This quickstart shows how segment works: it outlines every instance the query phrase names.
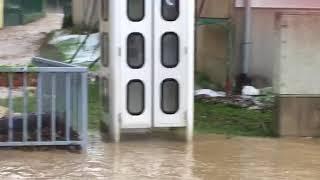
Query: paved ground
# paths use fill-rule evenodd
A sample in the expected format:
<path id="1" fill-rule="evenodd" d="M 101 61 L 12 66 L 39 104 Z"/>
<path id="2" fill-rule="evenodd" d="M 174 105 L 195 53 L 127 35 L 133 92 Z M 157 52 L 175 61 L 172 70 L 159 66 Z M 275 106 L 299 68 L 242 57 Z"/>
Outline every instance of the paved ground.
<path id="1" fill-rule="evenodd" d="M 47 14 L 47 16 L 37 21 L 21 26 L 6 27 L 0 31 L 0 65 L 24 65 L 29 64 L 31 58 L 37 54 L 43 39 L 45 38 L 47 34 L 53 30 L 61 28 L 63 16 L 62 14 Z"/>

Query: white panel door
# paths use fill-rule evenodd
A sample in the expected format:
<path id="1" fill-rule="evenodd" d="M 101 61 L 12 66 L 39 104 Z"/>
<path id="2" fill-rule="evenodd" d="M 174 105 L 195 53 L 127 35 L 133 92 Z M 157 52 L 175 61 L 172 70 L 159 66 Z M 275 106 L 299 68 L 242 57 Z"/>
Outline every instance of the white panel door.
<path id="1" fill-rule="evenodd" d="M 148 0 L 120 0 L 120 19 L 121 27 L 119 32 L 121 37 L 121 46 L 119 49 L 119 53 L 121 56 L 120 61 L 121 73 L 121 85 L 120 87 L 122 96 L 121 99 L 121 113 L 120 118 L 121 128 L 150 128 L 152 125 L 152 60 L 152 38 L 151 40 L 152 32 L 152 1 Z"/>
<path id="2" fill-rule="evenodd" d="M 286 13 L 279 16 L 279 21 L 280 29 L 279 27 L 280 39 L 279 43 L 280 47 L 279 59 L 275 63 L 276 72 L 274 71 L 275 78 L 274 82 L 274 86 L 277 93 L 284 96 L 291 95 L 297 96 L 301 95 L 316 96 L 320 95 L 320 86 L 318 77 L 320 64 L 320 56 L 319 52 L 320 42 L 319 38 L 314 38 L 317 36 L 320 26 L 320 13 L 307 14 L 295 13 Z"/>
<path id="3" fill-rule="evenodd" d="M 190 94 L 189 90 L 191 86 L 187 83 L 193 83 L 193 80 L 189 78 L 194 76 L 189 76 L 190 71 L 191 60 L 190 56 L 193 56 L 189 48 L 194 48 L 189 46 L 191 37 L 189 30 L 193 31 L 194 30 L 187 27 L 193 27 L 187 23 L 192 23 L 193 16 L 188 15 L 189 2 L 192 9 L 193 3 L 188 0 L 154 0 L 154 97 L 154 114 L 153 118 L 155 127 L 182 127 L 187 126 L 188 112 L 188 106 Z"/>

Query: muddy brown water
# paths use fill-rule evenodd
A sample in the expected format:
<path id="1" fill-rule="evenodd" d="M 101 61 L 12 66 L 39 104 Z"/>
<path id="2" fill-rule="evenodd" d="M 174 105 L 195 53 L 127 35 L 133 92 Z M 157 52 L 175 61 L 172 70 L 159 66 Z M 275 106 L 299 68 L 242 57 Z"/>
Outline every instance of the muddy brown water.
<path id="1" fill-rule="evenodd" d="M 1 49 L 0 54 L 0 65 L 12 66 L 19 65 L 26 65 L 30 64 L 31 59 L 39 53 L 38 50 L 47 34 L 52 31 L 61 28 L 63 18 L 63 14 L 47 13 L 45 17 L 31 23 L 26 24 L 26 25 L 6 27 L 0 31 L 0 45 Z"/>
<path id="2" fill-rule="evenodd" d="M 311 179 L 320 180 L 320 140 L 303 138 L 299 139 L 284 139 L 250 138 L 242 137 L 226 138 L 225 136 L 213 135 L 196 135 L 194 143 L 187 144 L 169 137 L 135 138 L 130 138 L 118 144 L 107 142 L 102 142 L 99 133 L 91 133 L 90 138 L 90 144 L 86 153 L 74 153 L 63 150 L 33 151 L 11 150 L 0 150 L 0 175 L 2 179 L 35 178 L 88 179 L 122 179 L 126 180 L 161 179 L 206 179 L 210 180 L 241 179 L 278 179 L 301 179 L 306 180 Z"/>

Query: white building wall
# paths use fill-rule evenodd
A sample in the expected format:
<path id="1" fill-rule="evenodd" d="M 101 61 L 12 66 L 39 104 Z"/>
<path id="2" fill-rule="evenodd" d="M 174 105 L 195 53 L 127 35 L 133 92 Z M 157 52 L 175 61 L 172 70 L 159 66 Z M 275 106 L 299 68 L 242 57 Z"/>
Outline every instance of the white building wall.
<path id="1" fill-rule="evenodd" d="M 273 75 L 274 67 L 274 62 L 279 60 L 279 47 L 277 23 L 277 14 L 284 12 L 315 12 L 320 11 L 315 9 L 287 9 L 265 8 L 254 8 L 253 12 L 252 33 L 253 46 L 252 53 L 252 58 L 250 62 L 250 67 L 249 72 L 253 77 L 254 84 L 259 87 L 272 86 Z M 234 12 L 234 19 L 236 26 L 236 55 L 234 67 L 234 73 L 236 74 L 240 72 L 242 58 L 241 45 L 243 41 L 243 8 L 236 8 Z M 312 26 L 310 23 L 310 29 Z M 309 26 L 308 24 L 305 25 Z"/>
<path id="2" fill-rule="evenodd" d="M 277 67 L 278 71 L 275 75 L 275 89 L 278 94 L 285 95 L 291 95 L 316 96 L 320 95 L 319 73 L 320 61 L 320 50 L 319 52 L 320 44 L 319 34 L 320 24 L 320 13 L 287 13 L 279 15 L 279 37 L 280 49 L 279 60 L 275 63 L 275 67 Z"/>

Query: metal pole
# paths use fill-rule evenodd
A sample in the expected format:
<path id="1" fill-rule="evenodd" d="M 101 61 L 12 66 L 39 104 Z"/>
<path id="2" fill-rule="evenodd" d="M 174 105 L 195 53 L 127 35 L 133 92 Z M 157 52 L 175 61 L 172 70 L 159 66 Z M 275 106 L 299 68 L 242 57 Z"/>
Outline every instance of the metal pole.
<path id="1" fill-rule="evenodd" d="M 83 150 L 87 151 L 86 150 L 88 143 L 88 73 L 82 73 L 81 76 L 81 93 L 82 99 L 81 106 L 82 118 L 81 116 L 82 130 L 81 136 L 82 146 Z"/>
<path id="2" fill-rule="evenodd" d="M 66 127 L 65 131 L 66 129 L 65 135 L 66 133 L 66 140 L 69 141 L 70 141 L 70 136 L 71 120 L 71 109 L 72 111 L 71 102 L 71 75 L 72 74 L 68 73 L 66 75 Z"/>
<path id="3" fill-rule="evenodd" d="M 14 87 L 13 80 L 13 74 L 11 73 L 8 74 L 9 78 L 9 90 L 8 88 L 9 95 L 8 93 L 9 101 L 9 116 L 8 129 L 9 127 L 8 134 L 8 140 L 9 142 L 13 142 L 13 135 L 14 137 L 13 130 L 13 112 L 14 114 L 13 105 L 13 85 Z"/>
<path id="4" fill-rule="evenodd" d="M 56 112 L 58 111 L 56 111 L 57 91 L 57 87 L 56 89 L 57 83 L 57 75 L 53 73 L 54 74 L 51 74 L 51 106 L 51 139 L 53 142 L 56 141 Z"/>
<path id="5" fill-rule="evenodd" d="M 42 89 L 43 87 L 42 85 L 43 75 L 44 74 L 40 73 L 38 75 L 38 80 L 37 85 L 38 83 L 37 92 L 37 112 L 38 110 L 37 117 L 37 140 L 38 142 L 42 141 L 42 111 L 43 109 L 42 104 L 43 96 L 42 98 L 43 93 Z"/>
<path id="6" fill-rule="evenodd" d="M 23 88 L 24 100 L 23 104 L 24 102 L 23 108 L 24 106 L 23 115 L 23 142 L 27 142 L 28 138 L 28 75 L 27 73 L 23 73 Z"/>
<path id="7" fill-rule="evenodd" d="M 243 51 L 243 72 L 244 74 L 248 74 L 249 72 L 249 63 L 251 59 L 252 47 L 252 39 L 251 35 L 252 23 L 252 7 L 251 0 L 246 0 L 244 1 L 245 9 L 245 17 L 244 21 L 245 23 L 244 32 Z"/>

